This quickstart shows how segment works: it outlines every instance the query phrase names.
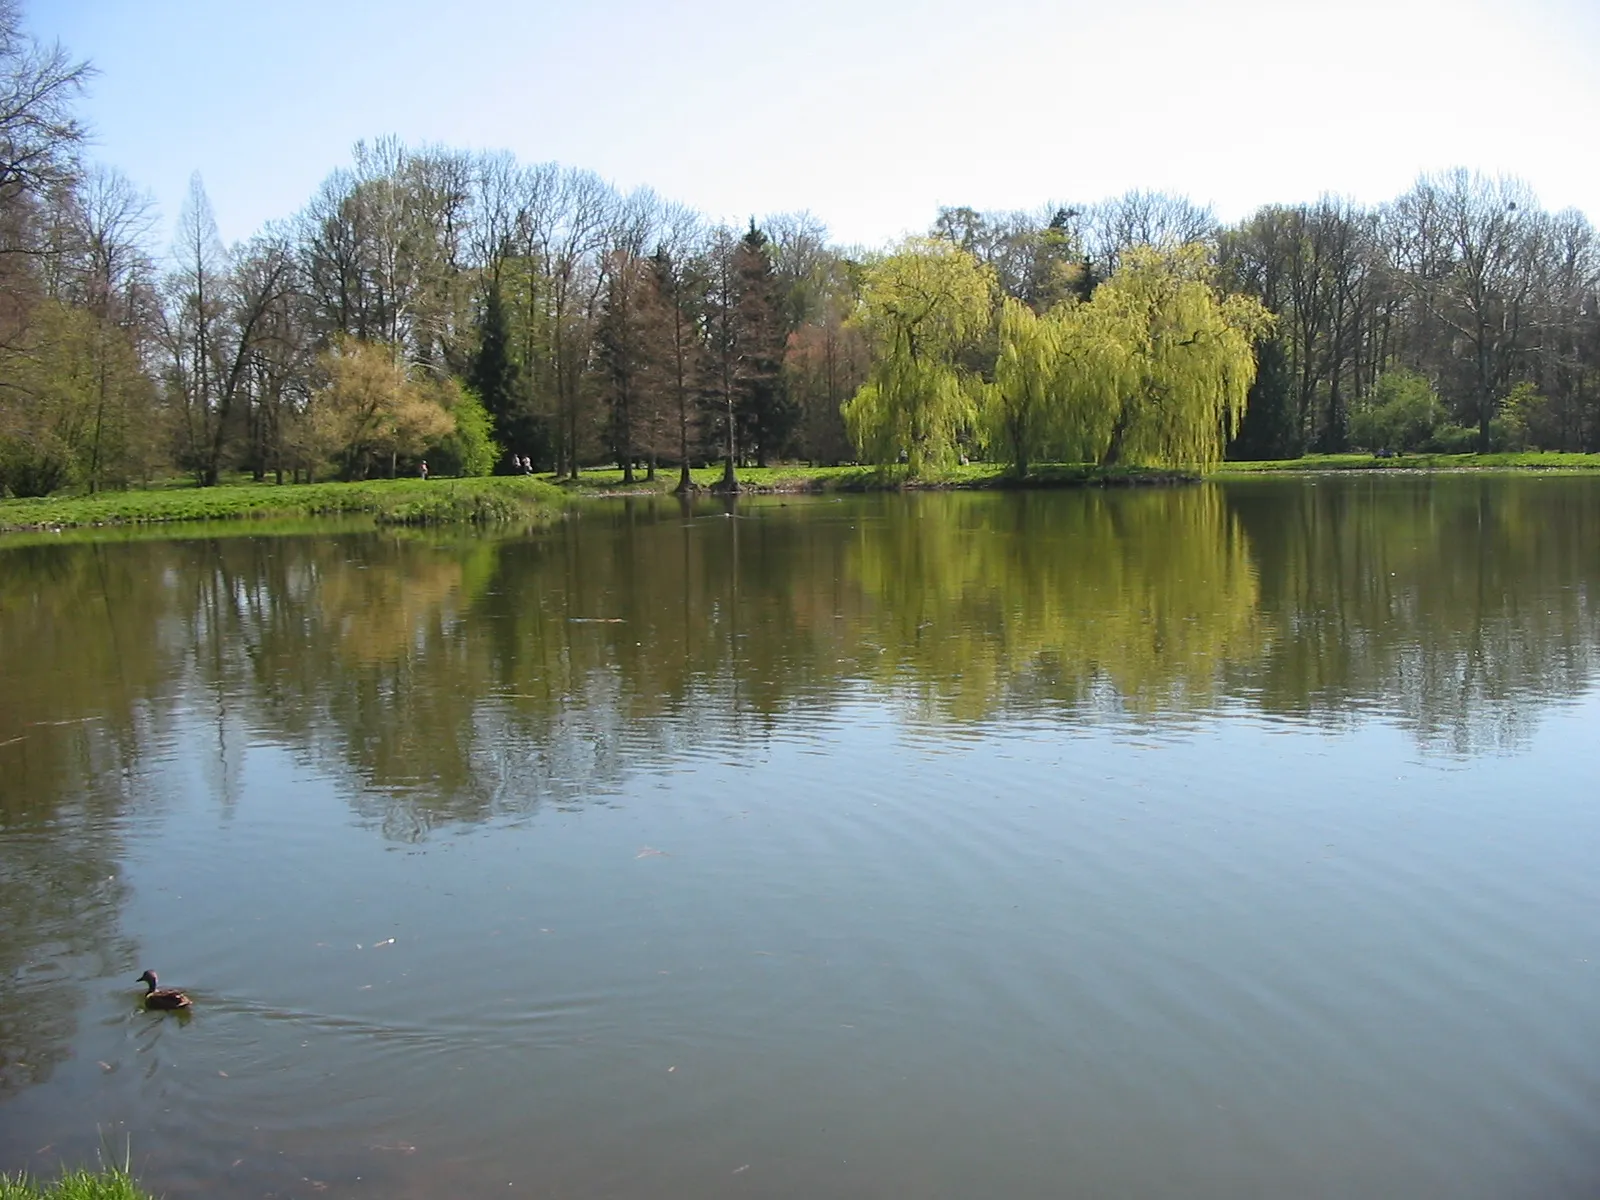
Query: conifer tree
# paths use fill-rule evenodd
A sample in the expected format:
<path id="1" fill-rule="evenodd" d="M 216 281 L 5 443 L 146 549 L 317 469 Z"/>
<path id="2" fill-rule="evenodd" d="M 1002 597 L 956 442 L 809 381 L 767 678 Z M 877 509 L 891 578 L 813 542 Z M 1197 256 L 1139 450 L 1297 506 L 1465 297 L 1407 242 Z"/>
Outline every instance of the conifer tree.
<path id="1" fill-rule="evenodd" d="M 736 302 L 735 334 L 738 356 L 736 405 L 742 443 L 754 452 L 757 467 L 764 467 L 779 451 L 794 427 L 796 412 L 785 387 L 781 372 L 786 333 L 780 286 L 774 272 L 768 239 L 752 220 L 734 255 Z"/>
<path id="2" fill-rule="evenodd" d="M 736 273 L 734 263 L 737 246 L 727 228 L 719 228 L 713 235 L 707 256 L 706 288 L 703 299 L 703 322 L 704 344 L 702 390 L 708 437 L 714 440 L 725 464 L 722 478 L 712 490 L 737 493 L 737 412 L 739 353 Z"/>
<path id="3" fill-rule="evenodd" d="M 1276 335 L 1257 342 L 1257 373 L 1250 389 L 1246 411 L 1237 436 L 1228 446 L 1227 455 L 1230 459 L 1254 460 L 1298 457 L 1301 451 L 1297 441 L 1292 399 L 1292 387 L 1283 343 Z"/>
<path id="4" fill-rule="evenodd" d="M 698 412 L 695 400 L 695 383 L 704 366 L 695 312 L 691 311 L 691 299 L 697 282 L 693 262 L 678 260 L 665 246 L 658 248 L 650 263 L 654 286 L 650 290 L 652 333 L 659 348 L 664 404 L 676 424 L 680 474 L 676 491 L 681 495 L 695 490 L 690 473 L 691 439 L 698 433 Z"/>
<path id="5" fill-rule="evenodd" d="M 595 328 L 595 351 L 610 409 L 610 437 L 623 473 L 623 483 L 634 483 L 634 462 L 639 445 L 640 423 L 647 425 L 657 365 L 651 307 L 647 294 L 654 281 L 649 262 L 619 249 L 610 256 L 600 317 Z M 645 428 L 646 441 L 652 431 Z"/>
<path id="6" fill-rule="evenodd" d="M 471 363 L 468 382 L 492 420 L 495 440 L 515 454 L 519 454 L 536 439 L 532 418 L 524 402 L 518 365 L 511 354 L 509 324 L 498 279 L 488 284 L 478 323 L 479 345 Z"/>

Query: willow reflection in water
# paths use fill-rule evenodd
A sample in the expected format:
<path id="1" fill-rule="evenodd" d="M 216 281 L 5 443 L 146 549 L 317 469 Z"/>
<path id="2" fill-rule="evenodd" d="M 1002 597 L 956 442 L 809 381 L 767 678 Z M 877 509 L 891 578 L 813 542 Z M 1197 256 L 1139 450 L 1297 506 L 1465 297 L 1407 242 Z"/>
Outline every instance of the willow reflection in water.
<path id="1" fill-rule="evenodd" d="M 230 538 L 0 551 L 0 1170 L 93 1151 L 98 1130 L 131 1131 L 156 1186 L 174 1196 L 293 1191 L 302 1176 L 389 1195 L 541 1184 L 567 1194 L 1232 1194 L 1259 1191 L 1583 1194 L 1597 1059 L 1573 1039 L 1596 1009 L 1585 845 L 1595 818 L 1568 796 L 1593 765 L 1568 739 L 1564 706 L 1595 706 L 1600 489 L 1586 480 L 1377 479 L 1105 493 L 826 498 L 681 508 L 671 502 L 598 505 L 539 537 Z M 165 975 L 206 989 L 190 1029 L 137 1023 L 125 984 L 154 951 Z"/>

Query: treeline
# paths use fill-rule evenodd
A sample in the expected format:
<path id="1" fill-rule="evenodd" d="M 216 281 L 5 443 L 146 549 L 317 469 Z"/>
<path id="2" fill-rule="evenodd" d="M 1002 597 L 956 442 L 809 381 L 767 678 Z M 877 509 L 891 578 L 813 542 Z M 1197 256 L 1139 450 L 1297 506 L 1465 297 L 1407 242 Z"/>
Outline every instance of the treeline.
<path id="1" fill-rule="evenodd" d="M 224 248 L 198 177 L 183 208 L 171 251 L 157 256 L 152 206 L 125 178 L 83 162 L 74 105 L 91 68 L 23 35 L 13 0 L 0 3 L 0 493 L 124 487 L 178 470 L 207 485 L 236 470 L 263 479 L 359 478 L 415 471 L 423 458 L 438 474 L 537 469 L 574 477 L 587 465 L 618 461 L 628 476 L 720 459 L 730 483 L 738 464 L 779 460 L 904 462 L 910 471 L 963 455 L 1009 460 L 1020 473 L 1039 460 L 1190 464 L 1348 449 L 1600 449 L 1600 304 L 1593 230 L 1579 212 L 1545 213 L 1521 184 L 1456 172 L 1424 179 L 1397 201 L 1369 210 L 1341 200 L 1265 208 L 1233 228 L 1181 198 L 1138 192 L 1098 204 L 1004 213 L 945 209 L 928 235 L 883 252 L 837 247 L 809 214 L 780 214 L 735 231 L 643 190 L 624 195 L 585 170 L 387 140 L 360 145 L 297 214 Z"/>

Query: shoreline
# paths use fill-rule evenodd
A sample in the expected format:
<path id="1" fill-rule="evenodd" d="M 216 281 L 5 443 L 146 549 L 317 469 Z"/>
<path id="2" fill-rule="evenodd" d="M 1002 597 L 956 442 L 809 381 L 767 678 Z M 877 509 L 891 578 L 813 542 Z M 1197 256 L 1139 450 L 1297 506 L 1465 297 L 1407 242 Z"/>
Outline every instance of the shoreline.
<path id="1" fill-rule="evenodd" d="M 387 480 L 319 484 L 225 483 L 209 488 L 173 486 L 83 496 L 0 500 L 0 536 L 86 529 L 114 529 L 175 523 L 300 520 L 325 518 L 370 519 L 375 526 L 493 525 L 518 522 L 547 523 L 576 500 L 674 495 L 678 471 L 661 471 L 655 480 L 624 484 L 619 468 L 589 470 L 576 481 L 555 481 L 550 475 Z M 997 464 L 975 464 L 919 478 L 870 467 L 778 467 L 742 469 L 737 493 L 718 492 L 721 465 L 693 470 L 694 496 L 853 493 L 920 490 L 990 490 L 1179 485 L 1199 482 L 1201 476 L 1194 472 L 1047 465 L 1020 481 Z"/>
<path id="2" fill-rule="evenodd" d="M 560 489 L 539 479 L 521 476 L 429 480 L 407 479 L 315 484 L 231 483 L 210 488 L 182 487 L 153 488 L 82 496 L 0 500 L 0 535 L 92 528 L 111 529 L 160 524 L 228 521 L 261 522 L 331 518 L 368 519 L 376 526 L 486 525 L 520 521 L 538 524 L 553 519 L 568 502 Z"/>
<path id="3" fill-rule="evenodd" d="M 1600 471 L 1600 453 L 1524 451 L 1483 454 L 1398 454 L 1390 458 L 1378 458 L 1368 453 L 1309 455 L 1296 459 L 1223 462 L 1207 478 L 1237 478 L 1264 475 L 1356 474 L 1404 473 L 1409 474 L 1452 474 L 1485 473 L 1537 475 L 1562 474 L 1583 474 Z"/>
<path id="4" fill-rule="evenodd" d="M 204 489 L 179 485 L 82 496 L 0 500 L 0 540 L 13 535 L 205 522 L 280 522 L 338 518 L 380 526 L 544 524 L 576 500 L 674 496 L 678 477 L 676 469 L 659 471 L 656 479 L 624 484 L 619 468 L 586 471 L 577 481 L 555 481 L 550 475 L 381 480 L 346 483 L 287 484 L 235 482 Z M 1550 453 L 1403 455 L 1381 460 L 1366 454 L 1308 456 L 1300 459 L 1224 463 L 1204 475 L 1195 471 L 1042 464 L 1020 479 L 1002 464 L 972 463 L 912 479 L 895 468 L 785 466 L 741 469 L 737 495 L 844 494 L 895 491 L 992 490 L 1187 486 L 1201 481 L 1313 475 L 1446 474 L 1578 475 L 1600 472 L 1600 454 Z M 691 471 L 694 498 L 731 495 L 717 490 L 723 467 L 715 465 Z"/>

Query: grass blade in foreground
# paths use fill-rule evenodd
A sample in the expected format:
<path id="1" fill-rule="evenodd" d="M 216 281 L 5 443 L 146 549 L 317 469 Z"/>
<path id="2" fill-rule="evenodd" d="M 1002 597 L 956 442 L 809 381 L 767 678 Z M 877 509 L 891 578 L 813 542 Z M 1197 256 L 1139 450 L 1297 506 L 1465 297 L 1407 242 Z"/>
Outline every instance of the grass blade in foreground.
<path id="1" fill-rule="evenodd" d="M 0 1175 L 0 1200 L 151 1200 L 150 1194 L 139 1188 L 125 1171 L 116 1167 L 97 1172 L 84 1170 L 66 1172 L 57 1180 L 47 1183 L 37 1183 L 24 1176 L 15 1177 Z"/>

